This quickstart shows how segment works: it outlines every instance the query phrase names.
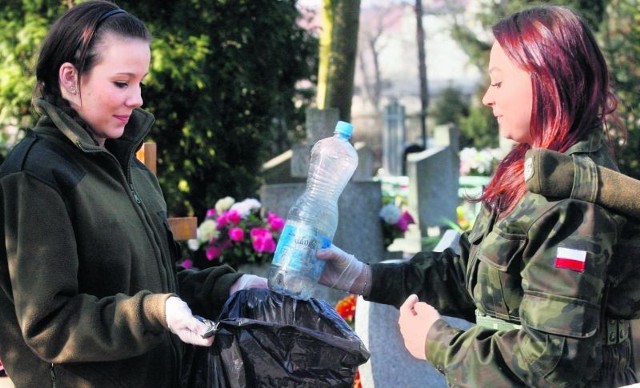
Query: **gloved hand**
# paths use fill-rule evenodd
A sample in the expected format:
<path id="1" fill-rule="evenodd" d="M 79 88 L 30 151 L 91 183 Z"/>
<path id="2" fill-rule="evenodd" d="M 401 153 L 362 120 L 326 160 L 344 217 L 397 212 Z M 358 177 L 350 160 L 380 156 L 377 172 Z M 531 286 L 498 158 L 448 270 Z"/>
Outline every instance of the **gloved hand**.
<path id="1" fill-rule="evenodd" d="M 369 266 L 359 260 L 354 256 L 343 251 L 339 248 L 332 244 L 329 248 L 319 249 L 316 253 L 317 258 L 326 261 L 326 263 L 318 283 L 353 294 L 368 295 L 371 287 L 371 276 Z"/>
<path id="2" fill-rule="evenodd" d="M 436 309 L 430 305 L 424 302 L 420 302 L 416 295 L 412 294 L 406 300 L 400 308 L 400 313 L 398 322 L 405 346 L 410 353 L 417 359 L 426 360 L 425 344 L 428 332 L 436 321 L 440 319 L 440 315 Z"/>
<path id="3" fill-rule="evenodd" d="M 181 299 L 177 297 L 170 297 L 166 300 L 165 307 L 165 313 L 167 325 L 170 331 L 178 336 L 183 342 L 195 345 L 204 346 L 211 346 L 215 337 L 202 338 L 202 334 L 206 332 L 208 326 L 203 322 L 194 317 L 188 305 Z"/>
<path id="4" fill-rule="evenodd" d="M 265 278 L 250 274 L 244 274 L 236 280 L 230 288 L 230 295 L 240 290 L 248 289 L 253 288 L 259 288 L 264 289 L 268 288 L 267 278 Z"/>

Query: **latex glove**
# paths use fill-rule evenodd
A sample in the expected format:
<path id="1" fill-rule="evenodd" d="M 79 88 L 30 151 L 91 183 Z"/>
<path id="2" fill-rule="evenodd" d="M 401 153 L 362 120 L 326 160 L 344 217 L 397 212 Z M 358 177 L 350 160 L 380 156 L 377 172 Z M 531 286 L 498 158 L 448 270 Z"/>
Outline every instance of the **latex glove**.
<path id="1" fill-rule="evenodd" d="M 318 259 L 326 261 L 319 283 L 340 290 L 355 294 L 368 295 L 371 285 L 369 266 L 360 261 L 354 256 L 343 251 L 333 244 L 328 248 L 320 249 L 315 253 Z"/>
<path id="2" fill-rule="evenodd" d="M 230 288 L 230 295 L 240 290 L 248 289 L 253 288 L 267 289 L 268 287 L 267 279 L 265 278 L 250 274 L 244 274 L 236 280 Z"/>
<path id="3" fill-rule="evenodd" d="M 208 326 L 203 322 L 194 317 L 188 305 L 181 299 L 177 297 L 169 297 L 165 304 L 165 312 L 167 325 L 170 331 L 178 336 L 183 342 L 195 345 L 204 346 L 211 346 L 215 337 L 203 338 L 202 336 L 207 330 Z"/>
<path id="4" fill-rule="evenodd" d="M 416 294 L 411 294 L 400 308 L 400 313 L 398 322 L 405 346 L 411 355 L 418 359 L 426 360 L 426 354 L 425 347 L 427 335 L 434 323 L 441 317 L 437 310 L 430 305 L 424 302 L 420 302 Z"/>

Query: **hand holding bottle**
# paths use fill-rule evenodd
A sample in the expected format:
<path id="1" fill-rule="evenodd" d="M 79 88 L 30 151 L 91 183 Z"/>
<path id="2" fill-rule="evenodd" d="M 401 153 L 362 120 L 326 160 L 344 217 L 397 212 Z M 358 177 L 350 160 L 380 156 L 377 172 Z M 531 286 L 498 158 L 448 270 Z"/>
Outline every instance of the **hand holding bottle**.
<path id="1" fill-rule="evenodd" d="M 359 260 L 353 255 L 345 252 L 333 244 L 328 248 L 318 250 L 316 254 L 317 258 L 326 262 L 319 283 L 327 286 L 354 294 L 365 295 L 369 294 L 371 283 L 371 275 L 369 266 Z"/>
<path id="2" fill-rule="evenodd" d="M 319 140 L 312 148 L 306 187 L 305 191 L 296 201 L 290 210 L 275 251 L 268 280 L 269 289 L 300 299 L 307 299 L 313 295 L 313 291 L 323 271 L 324 262 L 316 259 L 316 250 L 330 246 L 337 228 L 339 216 L 338 199 L 357 167 L 358 161 L 358 153 L 350 142 L 353 126 L 346 122 L 338 121 L 333 136 Z"/>
<path id="3" fill-rule="evenodd" d="M 193 316 L 192 312 L 186 303 L 181 299 L 177 297 L 169 297 L 165 303 L 165 313 L 167 325 L 170 331 L 178 336 L 183 342 L 200 346 L 211 346 L 215 337 L 202 338 L 202 335 L 206 332 L 208 328 L 207 324 Z"/>

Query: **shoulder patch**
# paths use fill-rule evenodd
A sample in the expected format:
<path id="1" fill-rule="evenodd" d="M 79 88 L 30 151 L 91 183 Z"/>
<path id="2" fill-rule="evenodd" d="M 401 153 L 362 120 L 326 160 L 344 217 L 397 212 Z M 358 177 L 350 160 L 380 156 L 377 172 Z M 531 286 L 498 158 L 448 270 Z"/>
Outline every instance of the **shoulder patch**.
<path id="1" fill-rule="evenodd" d="M 525 182 L 529 180 L 533 177 L 534 169 L 534 156 L 529 156 L 531 157 L 526 158 L 524 165 L 524 176 Z"/>
<path id="2" fill-rule="evenodd" d="M 23 171 L 44 182 L 60 191 L 65 191 L 73 188 L 84 176 L 86 172 L 82 166 L 75 162 L 73 160 L 62 145 L 31 132 L 14 147 L 0 169 L 0 177 L 9 174 Z"/>
<path id="3" fill-rule="evenodd" d="M 9 174 L 22 170 L 24 167 L 25 160 L 32 146 L 37 142 L 37 138 L 31 131 L 13 147 L 0 167 L 0 177 Z"/>

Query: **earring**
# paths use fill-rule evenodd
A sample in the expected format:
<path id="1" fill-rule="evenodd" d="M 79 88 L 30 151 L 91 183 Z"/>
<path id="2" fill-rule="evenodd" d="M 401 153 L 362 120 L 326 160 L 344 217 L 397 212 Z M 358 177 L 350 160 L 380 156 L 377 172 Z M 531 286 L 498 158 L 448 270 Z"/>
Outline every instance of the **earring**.
<path id="1" fill-rule="evenodd" d="M 77 90 L 75 86 L 72 86 L 69 88 L 69 92 L 74 95 L 77 93 Z"/>

